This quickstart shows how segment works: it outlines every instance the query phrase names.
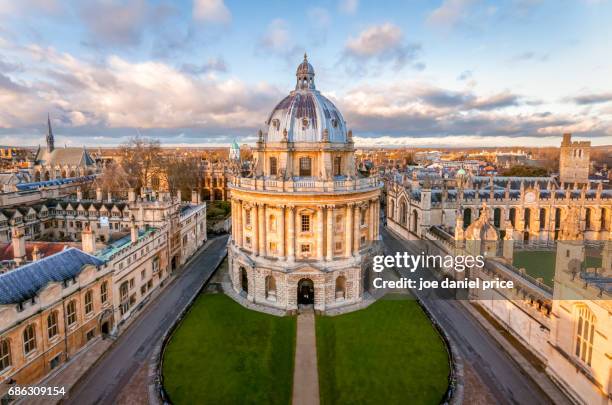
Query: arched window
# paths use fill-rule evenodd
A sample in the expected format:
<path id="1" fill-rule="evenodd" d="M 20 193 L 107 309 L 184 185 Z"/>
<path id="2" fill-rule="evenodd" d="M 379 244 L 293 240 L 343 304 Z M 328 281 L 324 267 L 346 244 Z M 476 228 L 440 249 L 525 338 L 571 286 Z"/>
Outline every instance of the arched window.
<path id="1" fill-rule="evenodd" d="M 0 371 L 2 371 L 12 365 L 11 360 L 10 343 L 8 339 L 4 339 L 0 341 Z"/>
<path id="2" fill-rule="evenodd" d="M 244 292 L 248 294 L 248 278 L 246 270 L 244 267 L 240 267 L 241 287 L 243 292 Z"/>
<path id="3" fill-rule="evenodd" d="M 500 228 L 501 224 L 501 208 L 495 208 L 493 217 L 494 227 L 499 228 Z"/>
<path id="4" fill-rule="evenodd" d="M 130 305 L 128 297 L 129 291 L 129 286 L 128 281 L 126 281 L 121 284 L 119 289 L 120 297 L 120 311 L 121 315 L 125 314 L 129 309 Z"/>
<path id="5" fill-rule="evenodd" d="M 418 232 L 418 213 L 416 209 L 413 211 L 412 224 L 413 222 L 412 231 L 414 233 Z"/>
<path id="6" fill-rule="evenodd" d="M 528 229 L 530 227 L 531 217 L 531 210 L 530 208 L 526 208 L 524 211 L 524 221 L 525 227 Z"/>
<path id="7" fill-rule="evenodd" d="M 54 337 L 58 334 L 58 313 L 57 311 L 53 311 L 48 315 L 47 322 L 47 326 L 48 338 L 50 339 Z"/>
<path id="8" fill-rule="evenodd" d="M 276 218 L 274 215 L 270 215 L 269 218 L 269 231 L 272 232 L 276 232 Z"/>
<path id="9" fill-rule="evenodd" d="M 594 334 L 594 329 L 596 321 L 593 314 L 586 305 L 581 305 L 577 307 L 577 319 L 575 337 L 575 355 L 586 364 L 590 366 L 592 357 L 592 350 Z"/>
<path id="10" fill-rule="evenodd" d="M 545 229 L 546 225 L 546 209 L 541 207 L 539 217 L 540 226 L 540 230 L 541 230 Z"/>
<path id="11" fill-rule="evenodd" d="M 585 217 L 585 224 L 586 230 L 590 230 L 592 225 L 591 222 L 591 208 L 586 208 Z"/>
<path id="12" fill-rule="evenodd" d="M 275 278 L 270 275 L 266 277 L 265 282 L 265 295 L 267 299 L 274 301 L 276 301 L 277 295 Z"/>
<path id="13" fill-rule="evenodd" d="M 308 177 L 312 176 L 312 162 L 310 157 L 301 157 L 299 160 L 299 176 L 304 177 Z"/>
<path id="14" fill-rule="evenodd" d="M 334 159 L 334 176 L 341 176 L 342 174 L 342 157 L 338 156 L 337 155 Z"/>
<path id="15" fill-rule="evenodd" d="M 106 281 L 102 283 L 100 287 L 100 298 L 102 303 L 106 303 L 108 299 L 108 284 Z"/>
<path id="16" fill-rule="evenodd" d="M 346 297 L 346 277 L 344 276 L 340 276 L 336 278 L 335 289 L 335 296 L 336 300 L 344 300 Z"/>
<path id="17" fill-rule="evenodd" d="M 68 303 L 66 309 L 67 317 L 67 321 L 68 327 L 76 322 L 76 302 L 77 301 L 73 300 Z"/>
<path id="18" fill-rule="evenodd" d="M 23 341 L 24 353 L 27 355 L 32 351 L 36 349 L 36 339 L 34 325 L 30 324 L 24 329 L 23 334 Z"/>
<path id="19" fill-rule="evenodd" d="M 84 298 L 85 306 L 85 314 L 89 314 L 94 311 L 93 310 L 93 294 L 91 290 L 87 291 Z"/>
<path id="20" fill-rule="evenodd" d="M 394 200 L 390 200 L 389 204 L 388 217 L 392 219 L 394 219 Z"/>
<path id="21" fill-rule="evenodd" d="M 277 158 L 275 157 L 270 157 L 269 162 L 269 167 L 270 175 L 274 175 L 273 176 L 277 175 L 277 169 L 278 171 L 277 164 Z"/>
<path id="22" fill-rule="evenodd" d="M 610 223 L 608 218 L 609 210 L 603 208 L 601 212 L 601 230 L 609 230 Z"/>
<path id="23" fill-rule="evenodd" d="M 562 212 L 560 208 L 556 208 L 555 211 L 555 229 L 560 229 L 561 227 L 561 216 Z"/>
<path id="24" fill-rule="evenodd" d="M 509 215 L 509 219 L 513 228 L 517 227 L 516 226 L 516 208 L 510 208 Z"/>
<path id="25" fill-rule="evenodd" d="M 464 227 L 466 227 L 470 225 L 471 223 L 471 217 L 472 217 L 470 208 L 466 208 L 463 212 L 463 219 Z"/>
<path id="26" fill-rule="evenodd" d="M 400 222 L 403 226 L 407 226 L 407 220 L 408 214 L 407 205 L 405 201 L 401 201 L 400 206 Z"/>

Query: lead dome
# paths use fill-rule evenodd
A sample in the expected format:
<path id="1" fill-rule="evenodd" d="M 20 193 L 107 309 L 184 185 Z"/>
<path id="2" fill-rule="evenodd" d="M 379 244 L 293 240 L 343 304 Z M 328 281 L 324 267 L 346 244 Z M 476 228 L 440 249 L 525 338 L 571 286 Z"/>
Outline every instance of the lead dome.
<path id="1" fill-rule="evenodd" d="M 314 81 L 315 72 L 305 53 L 303 61 L 296 68 L 296 87 L 292 92 L 275 106 L 266 122 L 265 142 L 326 142 L 343 143 L 347 142 L 347 133 L 345 120 L 336 106 L 316 89 Z"/>

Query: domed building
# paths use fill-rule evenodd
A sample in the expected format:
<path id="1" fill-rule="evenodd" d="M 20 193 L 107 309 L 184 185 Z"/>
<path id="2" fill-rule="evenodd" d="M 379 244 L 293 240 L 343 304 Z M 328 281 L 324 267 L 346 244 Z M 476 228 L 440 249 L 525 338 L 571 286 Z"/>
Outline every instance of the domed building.
<path id="1" fill-rule="evenodd" d="M 297 309 L 299 304 L 313 304 L 315 309 L 321 311 L 361 301 L 368 282 L 368 270 L 379 239 L 379 198 L 382 185 L 377 177 L 361 177 L 356 169 L 352 136 L 341 113 L 332 102 L 322 95 L 315 87 L 315 71 L 305 56 L 296 73 L 296 88 L 274 108 L 265 123 L 265 129 L 260 131 L 254 154 L 254 167 L 249 175 L 237 174 L 230 183 L 232 210 L 232 237 L 229 244 L 230 277 L 234 291 L 254 303 L 289 311 Z"/>

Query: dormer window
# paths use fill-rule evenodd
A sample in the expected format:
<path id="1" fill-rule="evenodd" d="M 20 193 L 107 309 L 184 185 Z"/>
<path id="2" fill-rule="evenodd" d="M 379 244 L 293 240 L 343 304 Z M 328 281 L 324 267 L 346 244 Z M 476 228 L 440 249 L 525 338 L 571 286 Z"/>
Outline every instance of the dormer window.
<path id="1" fill-rule="evenodd" d="M 333 128 L 337 128 L 338 126 L 338 122 L 335 118 L 331 120 L 332 126 Z"/>
<path id="2" fill-rule="evenodd" d="M 309 119 L 305 117 L 303 118 L 302 119 L 302 129 L 304 130 L 308 128 L 309 126 Z"/>
<path id="3" fill-rule="evenodd" d="M 274 128 L 274 129 L 278 130 L 280 126 L 280 121 L 277 119 L 273 119 L 272 121 L 272 125 Z"/>

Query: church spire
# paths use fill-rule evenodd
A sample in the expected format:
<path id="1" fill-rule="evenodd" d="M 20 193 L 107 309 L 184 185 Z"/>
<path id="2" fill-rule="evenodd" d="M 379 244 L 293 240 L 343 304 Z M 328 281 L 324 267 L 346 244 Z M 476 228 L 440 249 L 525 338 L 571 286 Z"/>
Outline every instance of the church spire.
<path id="1" fill-rule="evenodd" d="M 50 115 L 48 113 L 48 127 L 46 139 L 47 146 L 47 150 L 50 154 L 54 149 L 54 137 L 51 125 L 50 119 Z"/>

